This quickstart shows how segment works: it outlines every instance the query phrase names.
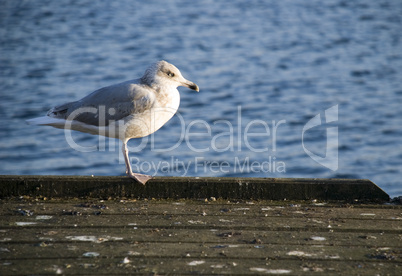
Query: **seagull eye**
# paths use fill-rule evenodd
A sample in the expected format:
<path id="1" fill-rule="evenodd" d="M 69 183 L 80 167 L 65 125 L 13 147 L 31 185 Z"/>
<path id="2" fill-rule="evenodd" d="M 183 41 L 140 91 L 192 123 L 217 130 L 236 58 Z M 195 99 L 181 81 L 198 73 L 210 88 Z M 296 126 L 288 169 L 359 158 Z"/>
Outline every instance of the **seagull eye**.
<path id="1" fill-rule="evenodd" d="M 176 75 L 172 72 L 168 72 L 167 74 L 169 77 L 173 77 Z"/>

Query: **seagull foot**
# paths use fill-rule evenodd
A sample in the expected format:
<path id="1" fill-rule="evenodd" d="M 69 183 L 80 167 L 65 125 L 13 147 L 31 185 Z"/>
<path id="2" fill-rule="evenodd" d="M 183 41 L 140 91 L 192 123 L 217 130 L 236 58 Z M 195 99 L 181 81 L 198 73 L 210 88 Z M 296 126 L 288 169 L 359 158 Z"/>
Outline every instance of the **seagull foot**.
<path id="1" fill-rule="evenodd" d="M 148 180 L 152 179 L 152 176 L 148 175 L 141 174 L 135 173 L 130 172 L 132 173 L 127 173 L 127 175 L 131 178 L 144 185 L 145 185 Z"/>

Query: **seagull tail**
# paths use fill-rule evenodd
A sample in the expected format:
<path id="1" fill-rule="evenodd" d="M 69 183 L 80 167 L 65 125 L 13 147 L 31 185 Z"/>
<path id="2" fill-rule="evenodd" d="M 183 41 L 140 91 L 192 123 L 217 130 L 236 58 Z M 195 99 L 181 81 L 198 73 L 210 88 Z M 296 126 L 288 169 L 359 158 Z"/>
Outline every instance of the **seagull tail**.
<path id="1" fill-rule="evenodd" d="M 47 116 L 42 116 L 44 117 L 39 117 L 28 120 L 25 122 L 30 125 L 45 125 L 50 126 L 61 129 L 67 129 L 74 130 L 95 135 L 101 135 L 114 138 L 119 138 L 119 132 L 110 136 L 109 133 L 108 127 L 103 127 L 99 128 L 98 126 L 90 125 L 77 121 L 68 121 L 64 119 L 60 119 Z"/>

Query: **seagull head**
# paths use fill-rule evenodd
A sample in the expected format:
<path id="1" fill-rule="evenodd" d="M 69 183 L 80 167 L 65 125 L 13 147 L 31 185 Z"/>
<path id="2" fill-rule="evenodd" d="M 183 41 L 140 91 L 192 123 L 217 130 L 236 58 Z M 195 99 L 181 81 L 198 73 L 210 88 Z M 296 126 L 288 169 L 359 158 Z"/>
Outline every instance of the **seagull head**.
<path id="1" fill-rule="evenodd" d="M 174 66 L 174 65 L 162 60 L 162 61 L 157 62 L 149 67 L 146 71 L 143 77 L 141 78 L 142 82 L 150 86 L 173 86 L 176 88 L 179 86 L 183 86 L 199 92 L 199 87 L 194 83 L 184 78 L 178 68 Z"/>

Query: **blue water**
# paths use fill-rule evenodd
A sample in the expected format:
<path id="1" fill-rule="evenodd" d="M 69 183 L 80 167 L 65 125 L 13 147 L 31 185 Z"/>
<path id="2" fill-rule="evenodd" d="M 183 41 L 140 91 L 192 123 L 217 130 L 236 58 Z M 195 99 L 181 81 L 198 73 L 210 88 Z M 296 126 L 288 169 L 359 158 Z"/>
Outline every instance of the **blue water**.
<path id="1" fill-rule="evenodd" d="M 357 1 L 332 0 L 326 1 L 136 1 L 8 0 L 0 3 L 0 174 L 124 175 L 124 165 L 118 141 L 80 133 L 71 134 L 75 143 L 93 151 L 81 152 L 72 148 L 63 130 L 25 125 L 26 119 L 44 115 L 52 106 L 78 99 L 98 88 L 141 76 L 148 65 L 162 58 L 176 65 L 186 78 L 197 83 L 201 90 L 198 94 L 185 88 L 180 88 L 182 99 L 178 115 L 152 136 L 129 142 L 133 166 L 151 174 L 165 175 L 213 176 L 304 177 L 369 178 L 392 196 L 402 195 L 402 107 L 402 4 L 401 0 Z M 323 166 L 312 159 L 305 149 L 318 158 L 332 157 L 330 166 Z M 321 123 L 303 133 L 303 128 L 318 114 Z M 337 115 L 327 123 L 330 114 L 324 112 L 332 107 L 337 108 Z M 337 151 L 338 157 L 326 155 L 327 144 Z M 328 132 L 337 129 L 337 140 Z"/>

